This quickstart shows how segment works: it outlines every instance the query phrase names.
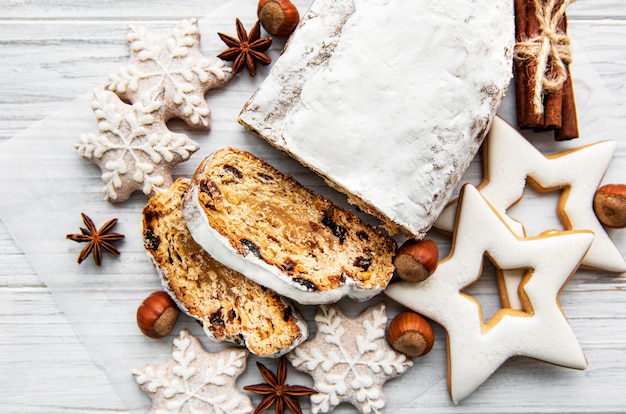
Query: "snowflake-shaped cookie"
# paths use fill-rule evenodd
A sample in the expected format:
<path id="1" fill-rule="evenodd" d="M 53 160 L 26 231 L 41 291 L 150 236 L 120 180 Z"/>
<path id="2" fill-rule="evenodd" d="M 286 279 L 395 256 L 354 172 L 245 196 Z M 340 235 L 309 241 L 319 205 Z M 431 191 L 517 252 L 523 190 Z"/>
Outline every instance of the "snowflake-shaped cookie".
<path id="1" fill-rule="evenodd" d="M 103 189 L 106 201 L 119 202 L 128 199 L 134 191 L 139 190 L 149 196 L 167 190 L 172 182 L 173 166 L 188 159 L 192 153 L 198 150 L 199 146 L 185 135 L 169 131 L 159 113 L 162 103 L 158 100 L 151 99 L 150 95 L 143 95 L 140 100 L 131 105 L 122 102 L 115 93 L 104 90 L 95 90 L 92 105 L 98 124 L 97 130 L 81 136 L 75 147 L 81 156 L 96 163 L 102 170 Z"/>
<path id="2" fill-rule="evenodd" d="M 148 394 L 152 400 L 152 413 L 218 413 L 241 414 L 253 412 L 250 398 L 238 392 L 235 384 L 236 380 L 245 369 L 248 353 L 245 349 L 232 348 L 215 354 L 205 351 L 198 339 L 191 335 L 187 330 L 183 329 L 174 341 L 172 358 L 162 365 L 147 365 L 142 369 L 134 370 L 133 375 L 142 390 Z"/>
<path id="3" fill-rule="evenodd" d="M 349 402 L 359 409 L 360 413 L 378 413 L 383 411 L 386 402 L 381 388 L 387 380 L 403 374 L 414 363 L 405 356 L 395 351 L 389 346 L 385 338 L 385 329 L 387 321 L 385 304 L 381 304 L 368 309 L 355 319 L 346 318 L 336 306 L 320 306 L 316 315 L 317 333 L 314 339 L 301 345 L 289 354 L 288 358 L 294 367 L 311 375 L 314 379 L 314 386 L 319 392 L 311 396 L 312 413 L 328 412 L 344 401 Z"/>
<path id="4" fill-rule="evenodd" d="M 200 49 L 200 35 L 196 19 L 180 21 L 173 30 L 165 36 L 158 36 L 143 27 L 130 27 L 127 40 L 130 51 L 130 63 L 110 76 L 105 89 L 115 92 L 123 99 L 133 102 L 143 94 L 148 93 L 152 96 L 158 96 L 164 104 L 161 110 L 165 120 L 175 117 L 182 119 L 190 126 L 210 129 L 210 110 L 204 98 L 207 91 L 224 85 L 232 76 L 230 68 L 220 59 L 208 59 L 202 56 Z"/>

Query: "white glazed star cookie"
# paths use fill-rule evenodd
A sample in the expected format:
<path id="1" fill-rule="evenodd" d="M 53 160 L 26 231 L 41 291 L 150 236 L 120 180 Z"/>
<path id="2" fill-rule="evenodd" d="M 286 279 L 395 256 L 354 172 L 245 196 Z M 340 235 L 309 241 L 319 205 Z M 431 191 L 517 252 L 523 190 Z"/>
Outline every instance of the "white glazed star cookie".
<path id="1" fill-rule="evenodd" d="M 75 145 L 79 155 L 97 164 L 102 170 L 103 191 L 107 201 L 118 202 L 127 200 L 134 191 L 141 191 L 149 197 L 166 190 L 172 183 L 172 171 L 175 165 L 188 159 L 192 153 L 198 150 L 199 146 L 185 135 L 171 132 L 159 114 L 162 103 L 148 95 L 142 95 L 141 99 L 131 105 L 122 102 L 118 96 L 112 92 L 104 90 L 95 90 L 92 102 L 92 108 L 97 119 L 97 130 L 89 133 L 83 134 Z"/>
<path id="2" fill-rule="evenodd" d="M 161 111 L 165 120 L 175 117 L 183 119 L 189 126 L 210 129 L 210 110 L 204 97 L 208 90 L 221 87 L 231 79 L 230 68 L 220 59 L 207 59 L 200 52 L 200 35 L 196 19 L 180 21 L 171 32 L 163 36 L 158 36 L 143 27 L 130 27 L 127 40 L 130 51 L 130 63 L 110 76 L 105 88 L 117 93 L 122 99 L 133 102 L 144 93 L 159 97 L 163 104 Z"/>
<path id="3" fill-rule="evenodd" d="M 355 319 L 346 318 L 336 306 L 320 306 L 316 315 L 317 333 L 314 339 L 299 346 L 287 356 L 294 367 L 299 370 L 310 374 L 314 379 L 314 387 L 319 393 L 311 395 L 312 413 L 324 413 L 329 412 L 342 402 L 350 402 L 362 413 L 381 412 L 385 405 L 385 398 L 382 392 L 382 386 L 389 379 L 400 376 L 414 363 L 404 355 L 393 350 L 388 344 L 385 338 L 385 329 L 387 321 L 385 304 L 381 304 L 368 309 Z"/>
<path id="4" fill-rule="evenodd" d="M 548 156 L 544 156 L 510 125 L 500 118 L 496 118 L 485 142 L 483 182 L 478 186 L 481 193 L 500 213 L 514 231 L 521 236 L 526 235 L 524 225 L 507 215 L 506 211 L 522 198 L 526 181 L 534 188 L 543 192 L 559 189 L 563 190 L 557 209 L 558 214 L 564 228 L 571 230 L 592 230 L 595 235 L 594 241 L 582 263 L 583 266 L 618 272 L 626 271 L 626 262 L 598 220 L 592 208 L 592 202 L 595 192 L 609 164 L 616 146 L 615 142 L 601 142 L 577 148 Z M 524 273 L 516 270 L 504 271 L 502 279 L 508 293 L 505 296 L 513 309 L 521 309 L 521 303 L 516 293 Z M 434 225 L 438 229 L 445 231 L 453 231 L 457 200 L 453 200 L 444 210 Z"/>
<path id="5" fill-rule="evenodd" d="M 252 412 L 252 405 L 249 397 L 237 391 L 236 380 L 245 371 L 248 352 L 244 349 L 231 348 L 215 354 L 205 351 L 198 339 L 191 335 L 187 330 L 183 329 L 174 341 L 172 358 L 162 365 L 147 365 L 142 369 L 133 370 L 133 375 L 142 390 L 148 394 L 152 400 L 152 413 L 215 413 L 246 414 Z"/>
<path id="6" fill-rule="evenodd" d="M 564 228 L 568 230 L 591 230 L 595 235 L 593 243 L 582 263 L 586 267 L 617 272 L 626 272 L 626 262 L 598 220 L 593 210 L 593 197 L 609 165 L 616 147 L 616 142 L 605 141 L 583 146 L 547 156 L 541 153 L 514 128 L 501 119 L 496 118 L 486 140 L 483 182 L 478 187 L 481 193 L 520 235 L 524 235 L 523 223 L 517 223 L 506 214 L 507 210 L 521 199 L 526 182 L 538 191 L 545 192 L 558 189 L 562 190 L 557 211 Z M 444 211 L 435 224 L 435 228 L 451 231 L 454 225 L 456 199 Z"/>
<path id="7" fill-rule="evenodd" d="M 385 292 L 389 297 L 443 325 L 447 332 L 448 346 L 448 385 L 452 400 L 458 402 L 474 391 L 504 362 L 511 356 L 524 356 L 575 369 L 585 369 L 588 363 L 559 304 L 559 294 L 571 276 L 575 272 L 593 240 L 593 233 L 586 231 L 571 231 L 551 233 L 536 237 L 522 238 L 513 233 L 506 223 L 472 185 L 465 185 L 462 189 L 451 254 L 440 262 L 434 274 L 424 281 L 417 283 L 401 282 L 390 285 Z M 461 291 L 480 277 L 485 256 L 489 257 L 500 269 L 526 269 L 519 292 L 524 310 L 500 309 L 488 322 L 484 323 L 480 305 L 476 300 Z"/>

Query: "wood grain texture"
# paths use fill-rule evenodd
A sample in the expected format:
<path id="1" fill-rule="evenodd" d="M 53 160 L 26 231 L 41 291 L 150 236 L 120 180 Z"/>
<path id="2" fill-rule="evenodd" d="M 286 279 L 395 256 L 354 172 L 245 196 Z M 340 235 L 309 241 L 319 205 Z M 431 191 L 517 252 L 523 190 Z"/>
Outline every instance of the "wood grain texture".
<path id="1" fill-rule="evenodd" d="M 230 0 L 191 0 L 179 2 L 173 7 L 171 1 L 0 0 L 0 152 L 4 143 L 81 95 L 102 84 L 107 75 L 126 62 L 128 53 L 124 40 L 128 25 L 135 22 L 165 28 L 182 18 L 203 16 Z M 394 413 L 441 412 L 626 412 L 624 385 L 626 381 L 626 277 L 584 270 L 579 272 L 561 295 L 561 304 L 590 362 L 589 370 L 574 372 L 520 358 L 509 361 L 460 407 L 449 406 L 444 374 L 424 378 L 420 372 L 444 372 L 445 340 L 437 341 L 432 356 L 419 360 L 409 376 L 390 381 L 384 392 L 394 396 Z M 0 386 L 3 392 L 0 402 L 0 413 L 128 412 L 102 371 L 107 369 L 97 365 L 45 284 L 41 282 L 34 269 L 0 217 Z M 623 0 L 578 0 L 568 11 L 571 32 L 614 99 L 610 105 L 593 110 L 601 124 L 603 114 L 626 115 L 626 8 Z M 124 268 L 113 268 L 109 279 L 99 278 L 94 271 L 84 283 L 95 290 L 115 289 L 122 313 L 136 306 L 128 300 L 153 285 L 146 274 L 138 274 L 137 285 L 130 287 L 124 284 L 132 271 L 142 272 L 143 253 L 139 248 L 124 252 Z M 615 135 L 603 138 L 620 140 L 614 163 L 607 174 L 607 180 L 626 182 L 626 141 L 623 130 L 614 130 Z M 487 278 L 472 286 L 474 294 L 488 307 L 496 293 Z M 316 189 L 324 186 L 318 178 L 301 175 L 301 169 L 294 165 L 293 170 L 304 184 Z M 133 320 L 120 327 L 111 327 L 104 320 L 92 329 L 134 331 Z M 626 233 L 614 230 L 611 234 L 623 251 L 626 247 Z M 121 336 L 117 346 L 132 349 L 135 336 Z M 78 206 L 98 213 L 98 204 Z M 478 180 L 480 170 L 468 172 L 470 179 Z M 443 330 L 436 325 L 437 338 L 445 338 Z M 72 260 L 75 252 L 71 251 L 62 257 Z M 356 412 L 350 408 L 342 406 L 340 412 Z M 97 169 L 90 169 L 89 174 L 98 175 Z M 516 392 L 520 381 L 527 383 Z M 148 361 L 137 359 L 138 366 Z M 99 188 L 85 188 L 96 193 Z M 90 324 L 88 318 L 80 323 Z M 250 0 L 250 8 L 257 2 Z"/>

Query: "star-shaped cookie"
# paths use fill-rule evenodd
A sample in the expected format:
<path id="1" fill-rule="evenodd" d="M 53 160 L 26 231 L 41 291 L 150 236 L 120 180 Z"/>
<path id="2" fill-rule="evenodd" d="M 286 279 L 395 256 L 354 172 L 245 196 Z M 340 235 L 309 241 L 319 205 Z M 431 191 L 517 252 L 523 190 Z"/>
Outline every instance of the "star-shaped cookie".
<path id="1" fill-rule="evenodd" d="M 324 413 L 329 412 L 342 402 L 350 402 L 362 413 L 381 412 L 385 405 L 385 398 L 382 391 L 382 386 L 387 380 L 401 375 L 413 364 L 412 360 L 392 349 L 388 344 L 385 337 L 385 331 L 387 320 L 385 304 L 380 304 L 364 311 L 361 315 L 354 319 L 346 318 L 336 306 L 320 306 L 315 317 L 317 332 L 315 338 L 299 346 L 287 356 L 294 367 L 299 370 L 310 374 L 314 380 L 314 387 L 319 393 L 311 395 L 312 413 Z"/>
<path id="2" fill-rule="evenodd" d="M 180 21 L 170 33 L 160 36 L 155 34 L 143 27 L 131 26 L 127 36 L 127 43 L 130 50 L 130 61 L 128 65 L 111 74 L 105 88 L 117 93 L 122 99 L 132 102 L 145 93 L 159 97 L 163 104 L 161 111 L 164 119 L 177 118 L 183 119 L 189 126 L 210 129 L 210 110 L 204 98 L 207 90 L 221 87 L 232 78 L 231 70 L 222 59 L 207 59 L 200 52 L 200 34 L 196 19 Z"/>
<path id="3" fill-rule="evenodd" d="M 518 237 L 475 188 L 468 184 L 461 191 L 457 223 L 450 255 L 440 262 L 434 274 L 421 283 L 398 282 L 391 285 L 385 291 L 386 295 L 411 309 L 428 317 L 443 325 L 447 332 L 448 346 L 448 384 L 452 400 L 458 402 L 474 391 L 503 363 L 511 356 L 524 356 L 562 366 L 585 370 L 587 362 L 559 304 L 559 293 L 578 267 L 593 239 L 593 233 L 586 231 L 568 231 L 527 238 Z M 524 310 L 500 309 L 488 322 L 484 322 L 480 304 L 473 298 L 461 291 L 480 278 L 485 255 L 500 269 L 527 269 L 519 291 Z"/>
<path id="4" fill-rule="evenodd" d="M 107 201 L 119 202 L 127 200 L 134 191 L 141 191 L 149 197 L 166 190 L 172 183 L 172 171 L 175 165 L 188 159 L 192 153 L 198 150 L 199 146 L 185 135 L 171 132 L 159 114 L 162 103 L 148 95 L 143 95 L 138 101 L 131 105 L 122 102 L 115 93 L 104 90 L 95 90 L 92 102 L 92 108 L 97 120 L 97 130 L 89 133 L 83 134 L 75 145 L 79 155 L 97 164 L 102 170 L 103 191 Z"/>
<path id="5" fill-rule="evenodd" d="M 141 369 L 134 370 L 133 375 L 142 390 L 148 394 L 152 400 L 152 413 L 215 413 L 246 414 L 252 412 L 252 405 L 249 397 L 237 391 L 236 380 L 245 371 L 248 353 L 245 349 L 231 348 L 215 354 L 205 351 L 198 339 L 191 335 L 187 330 L 183 329 L 174 341 L 171 359 L 162 365 L 147 365 Z"/>
<path id="6" fill-rule="evenodd" d="M 626 261 L 606 232 L 593 211 L 593 198 L 611 161 L 616 148 L 616 142 L 604 141 L 546 156 L 539 151 L 514 128 L 497 116 L 485 142 L 485 155 L 483 164 L 484 176 L 478 187 L 481 193 L 508 221 L 510 225 L 521 235 L 525 235 L 523 224 L 516 222 L 505 214 L 507 210 L 521 199 L 526 182 L 539 192 L 546 192 L 560 189 L 562 191 L 557 208 L 558 217 L 566 230 L 591 230 L 595 235 L 593 243 L 582 263 L 586 267 L 617 272 L 626 272 Z M 451 232 L 454 225 L 455 207 L 457 201 L 453 201 L 444 211 L 435 224 L 435 228 Z"/>

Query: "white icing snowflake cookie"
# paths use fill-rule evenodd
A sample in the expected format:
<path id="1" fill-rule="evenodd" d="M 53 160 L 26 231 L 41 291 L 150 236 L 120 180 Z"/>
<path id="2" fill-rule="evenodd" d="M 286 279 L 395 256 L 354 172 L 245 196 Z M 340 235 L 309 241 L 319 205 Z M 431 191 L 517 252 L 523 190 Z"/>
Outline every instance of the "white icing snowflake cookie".
<path id="1" fill-rule="evenodd" d="M 221 87 L 232 78 L 231 69 L 220 59 L 207 59 L 200 52 L 200 35 L 196 19 L 180 21 L 168 35 L 158 36 L 143 27 L 130 27 L 127 40 L 130 51 L 130 63 L 110 76 L 105 88 L 118 94 L 121 98 L 134 103 L 138 97 L 146 93 L 159 98 L 163 103 L 161 110 L 164 119 L 177 118 L 183 119 L 189 126 L 210 129 L 210 110 L 204 97 L 208 90 Z"/>
<path id="2" fill-rule="evenodd" d="M 427 279 L 419 283 L 401 282 L 391 284 L 384 293 L 401 304 L 439 323 L 446 329 L 448 336 L 448 385 L 452 400 L 458 402 L 473 392 L 503 363 L 512 356 L 524 356 L 562 366 L 584 370 L 588 363 L 559 303 L 559 294 L 578 267 L 594 238 L 591 231 L 568 231 L 549 233 L 536 237 L 524 238 L 516 235 L 497 212 L 473 186 L 468 184 L 463 187 L 459 201 L 459 209 L 451 253 L 439 263 L 435 272 Z M 523 310 L 516 310 L 504 307 L 494 314 L 488 321 L 484 321 L 481 307 L 477 300 L 461 291 L 481 277 L 484 257 L 489 257 L 500 270 L 521 269 L 525 271 L 519 290 Z"/>
<path id="3" fill-rule="evenodd" d="M 89 133 L 83 134 L 75 145 L 79 155 L 97 164 L 102 170 L 103 191 L 107 201 L 118 202 L 127 200 L 134 191 L 140 191 L 149 196 L 167 190 L 172 183 L 172 171 L 175 165 L 188 159 L 192 153 L 198 150 L 199 146 L 185 135 L 171 132 L 159 114 L 162 103 L 145 94 L 132 105 L 122 102 L 115 93 L 104 90 L 95 90 L 92 103 L 92 108 L 97 120 L 97 130 Z"/>
<path id="4" fill-rule="evenodd" d="M 329 412 L 342 402 L 350 402 L 362 413 L 373 413 L 383 411 L 386 401 L 382 391 L 383 384 L 389 379 L 400 376 L 414 363 L 404 355 L 393 350 L 388 344 L 385 337 L 385 329 L 387 321 L 385 304 L 381 304 L 368 309 L 355 319 L 346 318 L 336 306 L 320 306 L 316 315 L 317 333 L 314 339 L 303 344 L 286 356 L 296 369 L 310 374 L 314 380 L 314 387 L 319 393 L 311 395 L 312 413 L 324 413 Z"/>
<path id="5" fill-rule="evenodd" d="M 174 341 L 172 356 L 164 365 L 147 365 L 142 369 L 134 370 L 133 375 L 142 390 L 148 394 L 152 400 L 152 413 L 218 413 L 243 414 L 252 412 L 252 405 L 249 397 L 237 391 L 236 380 L 245 371 L 248 353 L 245 349 L 231 348 L 215 354 L 205 351 L 198 339 L 183 329 Z"/>

